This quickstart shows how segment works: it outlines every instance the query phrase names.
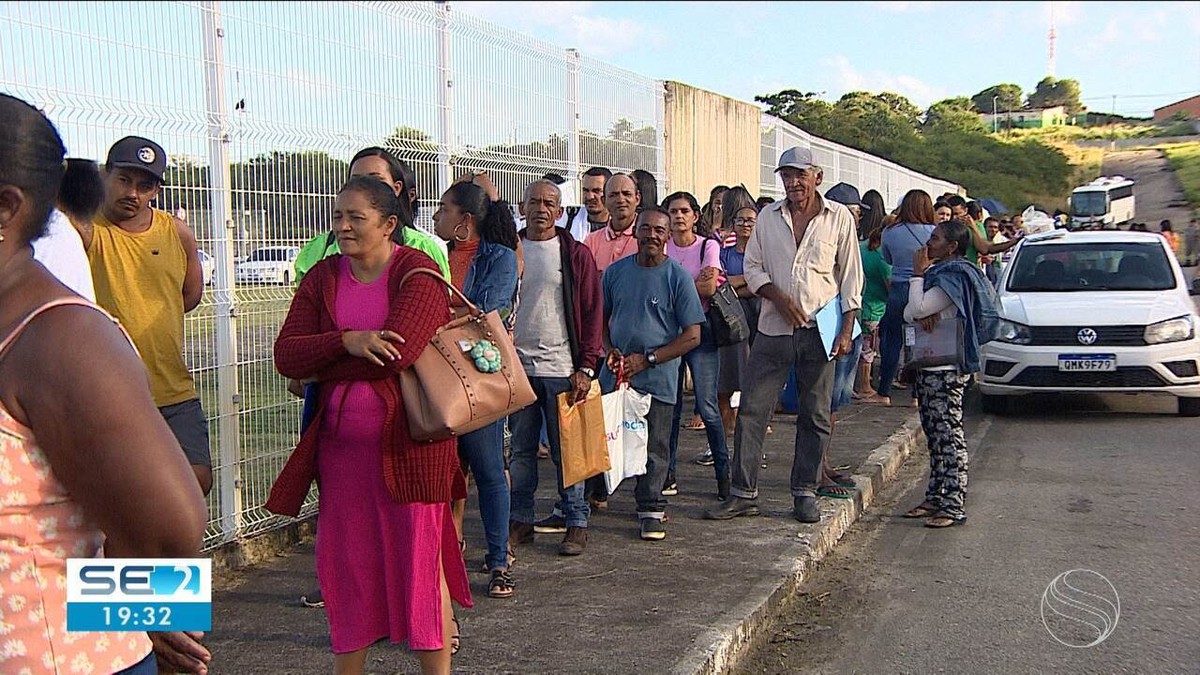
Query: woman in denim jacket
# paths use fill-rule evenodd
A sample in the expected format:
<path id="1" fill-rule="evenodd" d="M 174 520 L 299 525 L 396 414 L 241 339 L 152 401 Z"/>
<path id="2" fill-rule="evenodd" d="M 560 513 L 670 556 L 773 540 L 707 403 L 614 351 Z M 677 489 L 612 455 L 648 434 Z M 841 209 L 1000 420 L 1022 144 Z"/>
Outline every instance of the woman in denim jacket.
<path id="1" fill-rule="evenodd" d="M 445 192 L 433 217 L 436 234 L 448 242 L 451 282 L 483 312 L 497 311 L 511 330 L 518 279 L 517 236 L 511 209 L 508 204 L 495 198 L 495 188 L 483 173 L 470 182 L 458 182 Z M 486 567 L 490 573 L 489 596 L 503 598 L 513 596 L 513 582 L 508 570 L 510 561 L 508 553 L 510 498 L 503 453 L 503 419 L 459 438 L 459 453 L 462 464 L 474 475 L 479 495 L 480 507 L 487 543 Z M 456 518 L 462 542 L 461 515 L 465 502 L 455 504 Z"/>

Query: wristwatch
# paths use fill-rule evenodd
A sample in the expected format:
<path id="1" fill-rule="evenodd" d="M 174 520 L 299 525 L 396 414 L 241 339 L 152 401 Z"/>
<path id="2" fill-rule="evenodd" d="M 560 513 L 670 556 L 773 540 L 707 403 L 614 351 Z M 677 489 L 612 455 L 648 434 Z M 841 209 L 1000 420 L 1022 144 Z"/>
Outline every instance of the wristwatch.
<path id="1" fill-rule="evenodd" d="M 596 375 L 594 370 L 587 367 L 583 367 L 578 370 L 586 375 L 590 379 L 595 379 Z"/>
<path id="2" fill-rule="evenodd" d="M 658 364 L 658 360 L 655 353 L 655 350 L 651 349 L 646 352 L 645 355 L 646 360 L 650 367 L 654 367 Z"/>

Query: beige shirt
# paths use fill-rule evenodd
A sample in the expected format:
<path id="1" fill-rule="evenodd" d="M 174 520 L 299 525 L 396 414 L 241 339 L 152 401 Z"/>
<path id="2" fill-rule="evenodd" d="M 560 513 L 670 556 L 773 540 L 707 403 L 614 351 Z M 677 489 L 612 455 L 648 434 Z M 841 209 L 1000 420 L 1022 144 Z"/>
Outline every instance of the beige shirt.
<path id="1" fill-rule="evenodd" d="M 809 327 L 816 324 L 810 319 L 840 292 L 843 311 L 860 310 L 863 281 L 861 259 L 852 214 L 842 205 L 816 196 L 821 202 L 821 211 L 810 222 L 802 240 L 797 247 L 786 199 L 775 202 L 763 209 L 748 242 L 745 255 L 745 279 L 749 288 L 756 292 L 770 282 L 791 296 L 810 320 Z M 773 302 L 763 302 L 758 328 L 761 333 L 771 336 L 791 335 L 796 328 L 778 311 Z"/>

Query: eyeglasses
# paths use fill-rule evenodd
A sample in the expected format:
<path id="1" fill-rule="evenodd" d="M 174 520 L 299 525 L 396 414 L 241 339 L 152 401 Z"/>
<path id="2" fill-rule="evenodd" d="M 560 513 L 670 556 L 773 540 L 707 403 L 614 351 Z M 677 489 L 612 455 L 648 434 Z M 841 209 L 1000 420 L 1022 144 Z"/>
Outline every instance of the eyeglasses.
<path id="1" fill-rule="evenodd" d="M 739 227 L 744 226 L 754 226 L 756 223 L 756 218 L 747 218 L 735 217 L 732 221 L 734 225 Z"/>

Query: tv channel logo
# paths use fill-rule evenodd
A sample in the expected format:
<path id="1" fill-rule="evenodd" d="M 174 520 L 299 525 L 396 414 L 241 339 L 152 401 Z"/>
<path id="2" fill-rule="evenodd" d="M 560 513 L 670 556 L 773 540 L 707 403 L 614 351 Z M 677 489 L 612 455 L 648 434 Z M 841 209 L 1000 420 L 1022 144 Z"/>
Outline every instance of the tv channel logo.
<path id="1" fill-rule="evenodd" d="M 211 561 L 207 559 L 67 559 L 67 631 L 211 631 Z"/>

